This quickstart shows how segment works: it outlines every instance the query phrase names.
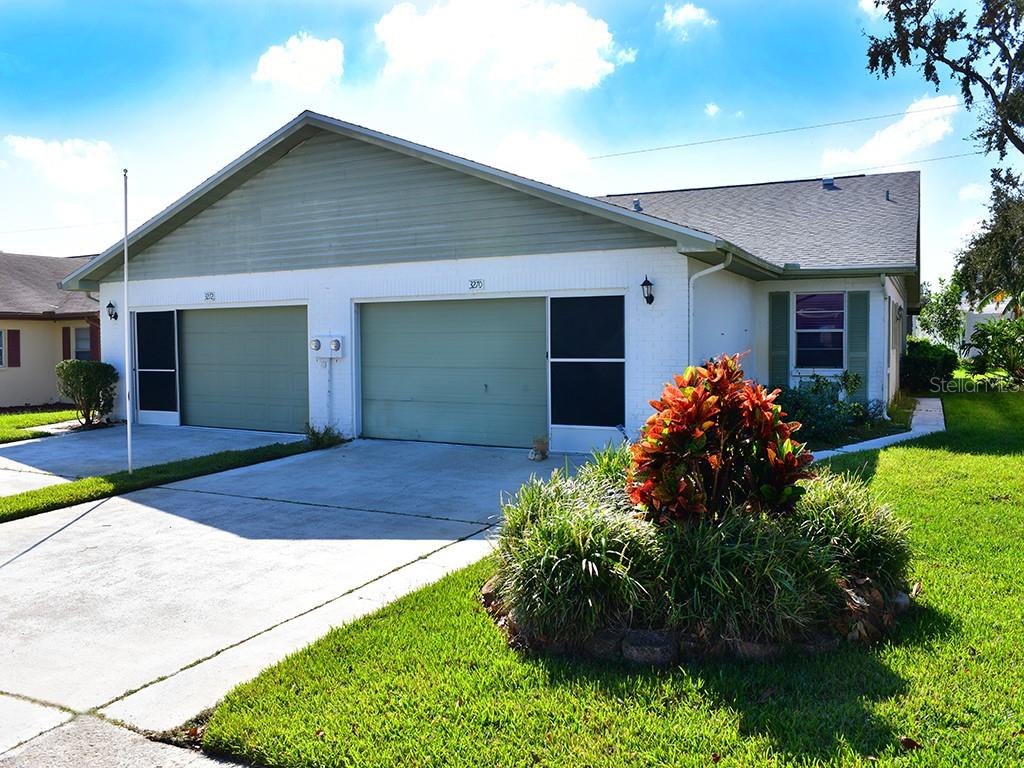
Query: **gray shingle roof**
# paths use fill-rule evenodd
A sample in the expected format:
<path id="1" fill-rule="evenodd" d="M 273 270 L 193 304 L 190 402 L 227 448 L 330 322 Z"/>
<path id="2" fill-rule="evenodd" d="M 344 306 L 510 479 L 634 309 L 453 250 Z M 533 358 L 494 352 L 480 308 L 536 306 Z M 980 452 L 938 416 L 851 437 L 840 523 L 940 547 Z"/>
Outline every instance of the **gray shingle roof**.
<path id="1" fill-rule="evenodd" d="M 920 173 L 912 172 L 836 177 L 832 189 L 823 188 L 822 179 L 791 181 L 747 185 L 612 195 L 597 198 L 632 210 L 633 200 L 639 198 L 643 213 L 715 234 L 780 267 L 790 263 L 799 263 L 802 269 L 897 268 L 917 268 Z"/>
<path id="2" fill-rule="evenodd" d="M 11 254 L 0 252 L 0 315 L 15 315 L 38 316 L 42 315 L 77 316 L 98 312 L 98 304 L 83 293 L 60 290 L 57 283 L 71 272 L 84 264 L 91 257 L 85 256 L 64 258 L 29 255 Z"/>

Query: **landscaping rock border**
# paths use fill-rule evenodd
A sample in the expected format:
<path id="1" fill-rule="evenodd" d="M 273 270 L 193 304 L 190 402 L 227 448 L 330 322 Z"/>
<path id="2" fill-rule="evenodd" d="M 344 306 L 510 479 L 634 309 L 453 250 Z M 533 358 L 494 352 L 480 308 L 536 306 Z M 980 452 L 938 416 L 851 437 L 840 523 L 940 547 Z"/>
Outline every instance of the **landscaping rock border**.
<path id="1" fill-rule="evenodd" d="M 833 633 L 788 643 L 757 642 L 740 638 L 718 638 L 713 640 L 665 629 L 603 627 L 598 629 L 580 645 L 531 636 L 522 630 L 501 604 L 497 594 L 497 579 L 495 575 L 484 585 L 480 593 L 481 603 L 494 621 L 507 634 L 509 647 L 526 652 L 538 652 L 553 655 L 577 655 L 607 661 L 623 661 L 641 666 L 668 668 L 683 660 L 699 660 L 724 657 L 753 662 L 775 661 L 788 654 L 816 655 L 837 650 L 845 641 L 869 644 L 877 642 L 894 625 L 896 616 L 910 610 L 921 587 L 918 583 L 910 593 L 899 591 L 887 598 L 866 578 L 842 585 L 846 599 L 843 609 L 832 621 Z"/>

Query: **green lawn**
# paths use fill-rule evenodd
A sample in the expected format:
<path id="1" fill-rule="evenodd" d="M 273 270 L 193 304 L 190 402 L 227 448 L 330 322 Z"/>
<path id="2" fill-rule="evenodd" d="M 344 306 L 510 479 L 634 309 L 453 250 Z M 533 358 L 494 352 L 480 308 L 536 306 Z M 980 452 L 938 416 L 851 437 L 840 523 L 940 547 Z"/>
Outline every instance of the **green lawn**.
<path id="1" fill-rule="evenodd" d="M 30 429 L 34 427 L 76 419 L 76 412 L 72 410 L 53 410 L 51 411 L 41 411 L 6 413 L 0 413 L 0 444 L 38 437 L 48 436 L 48 433 Z"/>
<path id="2" fill-rule="evenodd" d="M 298 454 L 324 446 L 311 444 L 306 440 L 289 443 L 277 443 L 252 449 L 227 451 L 140 468 L 130 474 L 125 471 L 103 476 L 91 477 L 7 496 L 0 496 L 0 524 L 13 520 L 69 506 L 146 488 Z"/>
<path id="3" fill-rule="evenodd" d="M 870 478 L 874 489 L 914 523 L 912 538 L 918 554 L 912 574 L 925 585 L 917 609 L 901 621 L 889 643 L 876 648 L 846 647 L 829 655 L 764 664 L 724 661 L 688 664 L 667 673 L 552 658 L 527 659 L 505 648 L 503 637 L 478 605 L 477 590 L 493 568 L 489 561 L 470 567 L 327 636 L 236 689 L 214 711 L 204 736 L 204 748 L 273 766 L 749 766 L 848 765 L 1007 766 L 1024 764 L 1024 594 L 1020 574 L 1024 556 L 1024 394 L 950 396 L 945 402 L 949 431 L 885 450 L 841 457 L 833 465 L 857 469 Z M 923 748 L 906 751 L 899 738 L 912 737 Z"/>

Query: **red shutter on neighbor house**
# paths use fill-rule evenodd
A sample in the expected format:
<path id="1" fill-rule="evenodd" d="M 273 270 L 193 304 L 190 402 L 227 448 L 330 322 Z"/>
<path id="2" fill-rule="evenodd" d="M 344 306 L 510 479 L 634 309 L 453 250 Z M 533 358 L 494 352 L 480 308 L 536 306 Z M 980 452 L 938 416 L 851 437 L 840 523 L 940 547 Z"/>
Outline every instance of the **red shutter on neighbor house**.
<path id="1" fill-rule="evenodd" d="M 7 363 L 8 367 L 20 367 L 21 363 L 20 356 L 21 356 L 20 343 L 20 330 L 7 330 L 8 359 Z"/>
<path id="2" fill-rule="evenodd" d="M 71 338 L 71 327 L 62 327 L 62 359 L 67 360 L 72 357 Z"/>
<path id="3" fill-rule="evenodd" d="M 98 324 L 89 326 L 90 336 L 90 355 L 92 360 L 97 361 L 101 360 L 100 333 L 100 329 Z"/>

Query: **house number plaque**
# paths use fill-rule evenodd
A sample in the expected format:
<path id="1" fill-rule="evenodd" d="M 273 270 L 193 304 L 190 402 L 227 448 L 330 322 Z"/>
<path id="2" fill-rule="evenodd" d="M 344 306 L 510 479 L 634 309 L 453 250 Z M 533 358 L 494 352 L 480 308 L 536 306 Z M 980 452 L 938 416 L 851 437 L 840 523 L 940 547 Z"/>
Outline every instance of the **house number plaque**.
<path id="1" fill-rule="evenodd" d="M 485 287 L 485 283 L 484 279 L 469 279 L 469 290 L 477 291 L 478 290 L 483 290 Z"/>

